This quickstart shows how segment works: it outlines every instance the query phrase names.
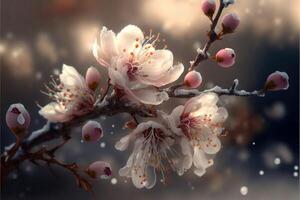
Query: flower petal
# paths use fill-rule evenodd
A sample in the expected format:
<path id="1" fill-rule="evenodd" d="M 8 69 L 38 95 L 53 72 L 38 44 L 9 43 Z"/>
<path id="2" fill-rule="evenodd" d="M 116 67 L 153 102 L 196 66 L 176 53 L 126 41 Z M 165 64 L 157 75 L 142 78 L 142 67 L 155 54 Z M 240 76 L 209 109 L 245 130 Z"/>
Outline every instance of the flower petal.
<path id="1" fill-rule="evenodd" d="M 168 94 L 165 92 L 160 92 L 160 91 L 153 87 L 146 87 L 144 88 L 132 90 L 127 90 L 128 94 L 131 97 L 144 104 L 154 105 L 158 105 L 162 103 L 164 101 L 168 100 Z"/>
<path id="2" fill-rule="evenodd" d="M 205 153 L 209 154 L 213 154 L 217 153 L 220 149 L 221 147 L 221 143 L 218 137 L 212 133 L 210 129 L 208 128 L 202 128 L 201 133 L 200 140 L 200 144 L 201 148 Z"/>
<path id="3" fill-rule="evenodd" d="M 52 122 L 64 122 L 69 121 L 72 117 L 67 114 L 66 113 L 66 112 L 62 107 L 61 105 L 55 102 L 52 102 L 43 107 L 39 110 L 39 114 L 41 115 L 48 120 Z"/>
<path id="4" fill-rule="evenodd" d="M 141 29 L 134 25 L 128 25 L 125 27 L 118 33 L 116 38 L 117 42 L 117 46 L 119 53 L 123 53 L 128 54 L 136 49 L 139 51 L 142 46 L 143 45 L 141 45 L 144 39 L 144 36 L 142 31 L 141 30 Z"/>
<path id="5" fill-rule="evenodd" d="M 78 72 L 74 67 L 63 64 L 62 71 L 62 72 L 59 77 L 62 84 L 64 84 L 64 87 L 78 87 L 82 88 L 86 87 L 85 82 L 85 81 L 82 75 L 78 73 Z"/>
<path id="6" fill-rule="evenodd" d="M 193 161 L 194 165 L 197 169 L 194 171 L 196 175 L 201 176 L 205 173 L 206 168 L 207 168 L 213 165 L 213 161 L 212 159 L 208 159 L 205 154 L 200 148 L 196 147 L 194 149 Z"/>
<path id="7" fill-rule="evenodd" d="M 101 31 L 99 39 L 94 42 L 92 49 L 94 57 L 95 57 L 100 64 L 106 67 L 110 66 L 111 59 L 115 56 L 118 55 L 118 52 L 116 44 L 116 37 L 114 32 L 110 30 L 109 30 L 105 27 L 103 27 Z"/>
<path id="8" fill-rule="evenodd" d="M 180 63 L 179 64 L 169 68 L 167 71 L 163 71 L 162 69 L 156 69 L 156 71 L 155 70 L 154 65 L 152 71 L 152 75 L 150 75 L 139 77 L 141 82 L 148 85 L 153 85 L 157 87 L 161 87 L 165 85 L 169 84 L 175 81 L 180 77 L 184 70 L 184 66 Z M 157 72 L 156 76 L 154 73 L 154 72 Z M 155 66 L 157 66 L 156 64 Z"/>

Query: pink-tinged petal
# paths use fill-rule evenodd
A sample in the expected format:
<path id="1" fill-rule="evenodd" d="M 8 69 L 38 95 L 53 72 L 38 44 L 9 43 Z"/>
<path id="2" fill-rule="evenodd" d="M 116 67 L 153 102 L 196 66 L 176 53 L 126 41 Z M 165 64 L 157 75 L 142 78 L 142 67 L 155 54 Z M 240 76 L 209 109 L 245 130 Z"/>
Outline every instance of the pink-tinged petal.
<path id="1" fill-rule="evenodd" d="M 207 168 L 213 165 L 213 161 L 212 159 L 208 159 L 204 152 L 200 149 L 197 147 L 195 148 L 194 149 L 193 161 L 195 168 L 196 168 L 194 172 L 197 176 L 201 176 L 205 173 Z"/>
<path id="2" fill-rule="evenodd" d="M 166 92 L 162 92 L 157 89 L 153 87 L 146 87 L 144 88 L 132 90 L 127 90 L 128 93 L 127 93 L 131 98 L 135 99 L 140 102 L 144 104 L 154 105 L 158 105 L 162 103 L 164 101 L 168 100 L 168 95 Z"/>
<path id="3" fill-rule="evenodd" d="M 110 30 L 109 30 L 105 27 L 103 27 L 100 33 L 99 39 L 98 37 L 93 44 L 92 48 L 92 52 L 94 56 L 101 65 L 105 67 L 109 67 L 110 65 L 111 60 L 113 57 L 118 55 L 118 52 L 116 42 L 116 37 L 114 32 Z"/>
<path id="4" fill-rule="evenodd" d="M 95 142 L 100 140 L 103 136 L 103 131 L 101 126 L 99 122 L 94 121 L 90 120 L 82 127 L 82 138 L 84 141 L 88 141 Z"/>
<path id="5" fill-rule="evenodd" d="M 116 44 L 116 37 L 114 32 L 110 30 L 109 30 L 105 27 L 103 27 L 100 34 L 100 37 L 101 53 L 104 55 L 99 57 L 103 57 L 106 62 L 109 63 L 111 58 L 114 56 L 118 55 L 118 52 Z"/>
<path id="6" fill-rule="evenodd" d="M 221 147 L 221 143 L 218 137 L 215 135 L 213 133 L 209 128 L 205 127 L 204 126 L 201 130 L 200 141 L 200 146 L 203 151 L 208 154 L 215 154 L 219 151 Z"/>
<path id="7" fill-rule="evenodd" d="M 64 86 L 65 87 L 75 87 L 84 88 L 85 86 L 85 81 L 81 74 L 79 74 L 77 70 L 74 67 L 63 64 L 62 71 L 62 72 L 59 76 L 61 82 Z"/>
<path id="8" fill-rule="evenodd" d="M 123 54 L 128 55 L 132 52 L 137 51 L 138 53 L 142 47 L 142 43 L 144 39 L 144 36 L 142 31 L 141 30 L 141 29 L 134 25 L 128 25 L 122 29 L 117 35 L 116 40 L 117 42 L 117 46 L 119 53 Z"/>
<path id="9" fill-rule="evenodd" d="M 196 97 L 194 97 L 187 101 L 184 106 L 185 107 L 184 112 L 185 113 L 190 113 L 199 109 L 203 107 L 209 107 L 215 105 L 218 101 L 219 100 L 218 96 L 214 93 L 210 93 L 205 93 L 200 95 Z"/>
<path id="10" fill-rule="evenodd" d="M 163 117 L 166 122 L 172 131 L 178 135 L 182 135 L 182 132 L 180 128 L 178 128 L 178 126 L 180 123 L 180 117 L 183 112 L 184 108 L 184 107 L 185 106 L 181 105 L 173 109 L 172 113 L 170 115 L 164 116 Z"/>
<path id="11" fill-rule="evenodd" d="M 228 117 L 228 113 L 226 109 L 227 108 L 221 107 L 220 106 L 216 112 L 212 114 L 211 121 L 213 123 L 223 123 Z"/>
<path id="12" fill-rule="evenodd" d="M 163 49 L 164 50 L 157 50 L 145 61 L 141 63 L 139 67 L 143 75 L 144 75 L 150 78 L 148 79 L 156 80 L 163 76 L 172 68 L 173 64 L 173 55 L 171 51 Z"/>
<path id="13" fill-rule="evenodd" d="M 94 91 L 96 90 L 100 82 L 101 76 L 99 72 L 96 68 L 92 67 L 89 67 L 86 73 L 85 79 L 86 81 L 86 83 L 89 88 L 90 89 Z"/>
<path id="14" fill-rule="evenodd" d="M 179 64 L 172 67 L 166 72 L 159 77 L 143 77 L 141 81 L 142 83 L 156 86 L 157 87 L 161 87 L 174 82 L 180 77 L 184 70 L 184 66 L 180 63 Z"/>
<path id="15" fill-rule="evenodd" d="M 30 124 L 30 116 L 28 112 L 24 106 L 20 103 L 16 103 L 18 104 L 14 104 L 10 105 L 10 106 L 6 113 L 6 123 L 10 130 L 18 137 L 23 137 Z"/>

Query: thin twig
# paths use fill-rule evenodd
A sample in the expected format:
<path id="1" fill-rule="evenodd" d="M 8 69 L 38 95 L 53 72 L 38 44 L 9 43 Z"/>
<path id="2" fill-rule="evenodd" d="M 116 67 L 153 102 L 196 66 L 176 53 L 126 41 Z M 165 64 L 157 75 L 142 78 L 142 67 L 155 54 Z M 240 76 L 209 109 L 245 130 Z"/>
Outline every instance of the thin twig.
<path id="1" fill-rule="evenodd" d="M 208 33 L 208 39 L 203 48 L 203 49 L 199 51 L 194 60 L 195 61 L 192 61 L 188 71 L 190 71 L 196 68 L 200 63 L 201 62 L 207 59 L 208 59 L 208 51 L 210 47 L 213 42 L 219 39 L 219 37 L 217 33 L 216 35 L 215 29 L 217 25 L 223 10 L 225 6 L 223 2 L 223 0 L 220 0 L 220 4 L 216 15 L 214 19 L 212 21 L 209 32 Z"/>

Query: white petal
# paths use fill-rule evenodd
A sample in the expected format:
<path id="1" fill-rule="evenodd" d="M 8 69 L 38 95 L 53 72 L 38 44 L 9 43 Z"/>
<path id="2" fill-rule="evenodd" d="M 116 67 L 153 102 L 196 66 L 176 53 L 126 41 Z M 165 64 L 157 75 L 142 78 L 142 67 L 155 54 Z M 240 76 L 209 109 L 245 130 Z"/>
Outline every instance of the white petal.
<path id="1" fill-rule="evenodd" d="M 59 77 L 60 77 L 60 82 L 64 84 L 64 87 L 75 87 L 84 88 L 85 86 L 85 81 L 84 79 L 78 72 L 74 67 L 63 64 L 63 67 L 62 72 Z"/>
<path id="2" fill-rule="evenodd" d="M 203 107 L 217 106 L 216 105 L 216 104 L 218 100 L 218 96 L 214 93 L 205 93 L 195 97 L 194 97 L 189 100 L 185 103 L 185 108 L 184 113 L 190 113 L 199 109 Z"/>
<path id="3" fill-rule="evenodd" d="M 164 101 L 168 100 L 168 94 L 165 92 L 161 92 L 157 89 L 153 87 L 152 87 L 141 88 L 143 89 L 130 90 L 128 91 L 128 95 L 133 98 L 144 104 L 154 105 L 158 105 L 162 103 Z"/>
<path id="4" fill-rule="evenodd" d="M 201 130 L 200 141 L 200 145 L 204 152 L 208 154 L 213 154 L 217 153 L 220 149 L 221 147 L 221 143 L 218 137 L 212 133 L 212 131 L 208 128 L 204 128 Z"/>
<path id="5" fill-rule="evenodd" d="M 212 122 L 215 123 L 222 123 L 226 120 L 228 116 L 228 113 L 226 109 L 227 108 L 221 107 L 220 106 L 215 114 L 213 114 L 212 118 Z"/>
<path id="6" fill-rule="evenodd" d="M 104 55 L 99 57 L 103 57 L 108 64 L 113 56 L 119 55 L 118 54 L 116 43 L 116 37 L 114 32 L 110 30 L 106 30 L 108 29 L 105 27 L 103 27 L 100 34 L 101 53 Z"/>
<path id="7" fill-rule="evenodd" d="M 119 175 L 122 176 L 127 177 L 131 177 L 131 171 L 133 163 L 134 155 L 134 153 L 132 153 L 128 159 L 126 165 L 122 168 L 119 170 Z"/>
<path id="8" fill-rule="evenodd" d="M 180 123 L 180 117 L 183 111 L 184 107 L 185 106 L 180 105 L 173 109 L 172 113 L 168 116 L 167 116 L 165 120 L 166 120 L 169 127 L 173 132 L 179 135 L 182 135 L 183 134 L 181 128 L 178 128 L 178 127 Z"/>
<path id="9" fill-rule="evenodd" d="M 192 165 L 192 160 L 193 162 L 192 155 L 192 150 L 191 146 L 189 142 L 186 138 L 183 137 L 181 140 L 181 149 L 184 156 L 183 165 L 183 169 L 185 170 L 189 169 Z"/>
<path id="10" fill-rule="evenodd" d="M 213 165 L 213 160 L 211 159 L 207 159 L 206 155 L 205 155 L 204 151 L 203 151 L 197 147 L 194 148 L 193 162 L 195 167 L 201 169 L 203 169 L 204 170 L 212 165 Z"/>
<path id="11" fill-rule="evenodd" d="M 128 146 L 131 138 L 131 135 L 130 134 L 120 139 L 120 141 L 115 144 L 115 148 L 120 151 L 125 151 L 123 150 L 127 149 Z"/>
<path id="12" fill-rule="evenodd" d="M 204 175 L 206 172 L 206 170 L 202 168 L 196 168 L 194 171 L 195 174 L 200 177 Z"/>
<path id="13" fill-rule="evenodd" d="M 125 27 L 118 33 L 116 38 L 117 42 L 118 51 L 121 53 L 125 53 L 127 54 L 134 51 L 136 49 L 139 51 L 142 45 L 141 45 L 144 39 L 144 36 L 142 31 L 141 30 L 141 29 L 134 25 L 128 25 Z M 137 46 L 138 44 L 138 48 L 136 48 L 136 44 Z"/>
<path id="14" fill-rule="evenodd" d="M 64 122 L 70 120 L 71 118 L 59 104 L 55 102 L 52 102 L 43 107 L 39 110 L 39 114 L 41 115 L 48 120 L 52 122 Z"/>
<path id="15" fill-rule="evenodd" d="M 165 74 L 173 65 L 173 55 L 171 51 L 169 50 L 156 50 L 151 57 L 150 57 L 145 61 L 142 60 L 140 66 L 142 72 L 150 78 L 154 78 L 159 77 Z"/>

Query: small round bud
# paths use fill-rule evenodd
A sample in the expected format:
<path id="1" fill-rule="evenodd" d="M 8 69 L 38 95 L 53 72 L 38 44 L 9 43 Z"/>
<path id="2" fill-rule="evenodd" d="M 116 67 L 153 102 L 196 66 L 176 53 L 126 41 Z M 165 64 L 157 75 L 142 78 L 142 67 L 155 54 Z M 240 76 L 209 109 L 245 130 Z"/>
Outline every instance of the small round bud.
<path id="1" fill-rule="evenodd" d="M 83 141 L 90 141 L 94 142 L 99 140 L 103 137 L 103 133 L 101 125 L 98 122 L 90 120 L 82 127 L 82 137 Z"/>
<path id="2" fill-rule="evenodd" d="M 86 173 L 91 177 L 95 179 L 106 179 L 112 176 L 112 170 L 110 164 L 104 161 L 95 161 L 87 168 Z"/>
<path id="3" fill-rule="evenodd" d="M 282 72 L 277 71 L 269 75 L 266 81 L 265 86 L 265 90 L 268 91 L 273 91 L 284 90 L 288 89 L 289 85 L 289 78 L 287 74 L 288 73 Z"/>
<path id="4" fill-rule="evenodd" d="M 18 104 L 12 104 L 7 111 L 6 116 L 6 121 L 7 125 L 12 132 L 17 136 L 15 137 L 23 137 L 27 130 L 30 124 L 30 116 L 28 112 L 25 108 L 21 103 L 16 103 Z"/>
<path id="5" fill-rule="evenodd" d="M 98 70 L 94 67 L 89 67 L 86 73 L 86 78 L 85 76 L 86 82 L 86 83 L 91 90 L 95 91 L 97 88 L 100 82 L 100 78 L 101 76 Z"/>
<path id="6" fill-rule="evenodd" d="M 124 126 L 126 128 L 131 129 L 135 129 L 137 127 L 137 123 L 133 120 L 129 120 L 131 121 L 127 121 Z"/>
<path id="7" fill-rule="evenodd" d="M 204 0 L 202 3 L 201 8 L 204 14 L 210 18 L 212 18 L 216 9 L 216 5 L 215 0 Z"/>
<path id="8" fill-rule="evenodd" d="M 229 33 L 235 32 L 234 31 L 238 26 L 240 22 L 239 16 L 238 15 L 234 13 L 230 13 L 230 14 L 225 15 L 222 20 L 222 26 L 223 30 L 222 31 L 224 34 Z"/>
<path id="9" fill-rule="evenodd" d="M 215 58 L 219 65 L 225 68 L 232 67 L 230 66 L 234 65 L 236 56 L 234 50 L 230 48 L 224 48 L 226 49 L 222 49 L 218 51 Z"/>
<path id="10" fill-rule="evenodd" d="M 187 73 L 184 79 L 184 84 L 189 87 L 192 88 L 196 88 L 200 86 L 202 82 L 202 77 L 200 73 L 196 71 L 191 71 Z"/>

